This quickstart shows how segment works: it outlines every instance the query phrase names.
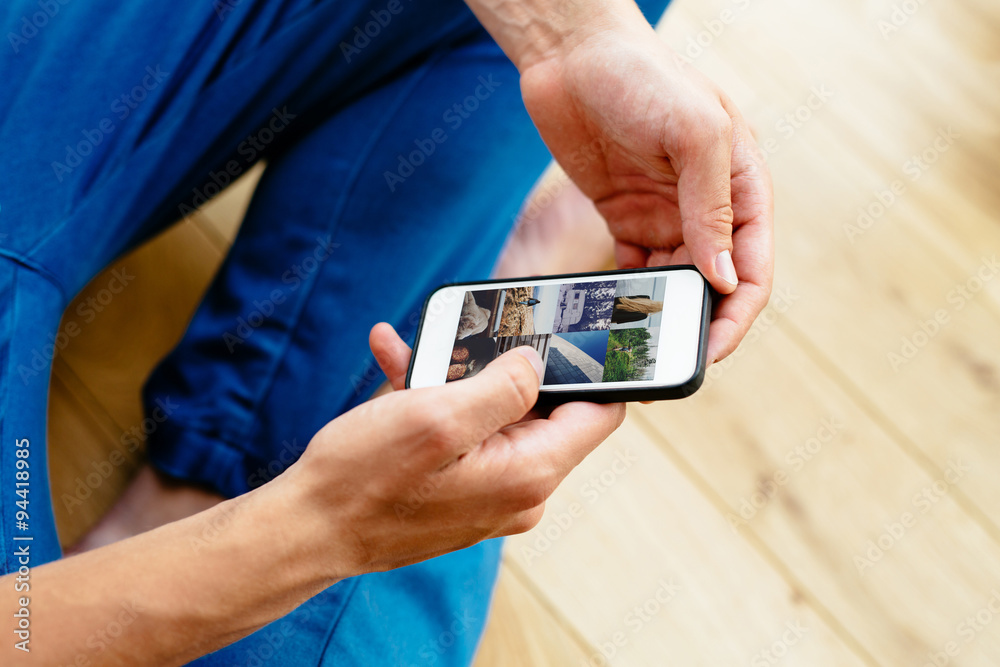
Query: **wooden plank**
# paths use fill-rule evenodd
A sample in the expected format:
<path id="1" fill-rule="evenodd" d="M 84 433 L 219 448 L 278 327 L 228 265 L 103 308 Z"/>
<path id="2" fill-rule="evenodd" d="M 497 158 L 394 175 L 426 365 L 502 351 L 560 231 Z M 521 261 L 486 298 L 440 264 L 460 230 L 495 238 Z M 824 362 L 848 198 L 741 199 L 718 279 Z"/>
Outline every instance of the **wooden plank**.
<path id="1" fill-rule="evenodd" d="M 865 664 L 849 647 L 851 636 L 838 634 L 799 591 L 788 585 L 744 540 L 728 527 L 724 517 L 636 425 L 630 420 L 575 470 L 547 504 L 546 517 L 533 532 L 509 540 L 508 557 L 590 645 L 587 664 L 666 665 L 766 664 L 765 651 L 791 664 L 830 665 Z"/>
<path id="2" fill-rule="evenodd" d="M 682 403 L 644 408 L 560 490 L 539 530 L 512 541 L 503 588 L 480 659 L 529 664 L 600 664 L 600 652 L 619 630 L 627 635 L 612 664 L 745 664 L 787 632 L 783 624 L 800 619 L 811 630 L 781 659 L 782 664 L 927 664 L 955 641 L 949 664 L 997 664 L 1000 623 L 981 624 L 998 581 L 996 536 L 998 451 L 997 329 L 1000 281 L 991 281 L 958 309 L 947 297 L 978 270 L 982 255 L 1000 249 L 995 147 L 999 102 L 995 1 L 969 0 L 939 6 L 927 3 L 889 40 L 878 33 L 877 20 L 888 15 L 894 2 L 805 4 L 776 0 L 677 0 L 663 31 L 682 48 L 728 8 L 740 11 L 695 61 L 731 94 L 774 151 L 770 158 L 778 193 L 778 298 L 735 359 L 714 369 L 704 391 Z M 53 478 L 70 480 L 117 441 L 113 431 L 141 420 L 136 389 L 157 358 L 172 346 L 238 226 L 247 189 L 225 194 L 199 212 L 179 237 L 183 242 L 151 245 L 145 278 L 102 313 L 56 364 L 52 401 Z M 786 456 L 814 439 L 822 445 L 734 535 L 722 519 L 773 486 L 776 472 L 791 470 Z M 615 447 L 639 443 L 641 463 L 589 504 L 581 487 L 588 477 L 607 471 Z M 625 618 L 636 603 L 650 600 L 661 575 L 678 577 L 683 587 L 636 635 Z M 515 545 L 532 545 L 575 500 L 586 512 L 530 564 Z M 962 136 L 913 181 L 906 162 L 932 144 L 938 129 L 951 123 Z M 893 368 L 888 358 L 942 307 L 949 319 L 907 362 Z M 913 498 L 934 485 L 955 458 L 972 468 L 924 513 Z M 854 559 L 899 524 L 905 511 L 917 519 L 862 576 Z M 906 188 L 861 236 L 848 236 L 850 225 L 898 179 Z M 781 121 L 807 104 L 814 87 L 825 84 L 834 94 L 790 133 Z M 824 418 L 843 421 L 829 443 L 819 440 Z M 85 397 L 92 392 L 107 404 L 109 416 Z M 489 641 L 503 622 L 503 646 Z M 73 463 L 59 447 L 81 457 Z"/>
<path id="3" fill-rule="evenodd" d="M 222 255 L 190 221 L 172 228 L 156 239 L 117 261 L 96 277 L 65 311 L 60 330 L 66 330 L 69 322 L 76 322 L 78 332 L 59 352 L 59 356 L 78 377 L 122 430 L 127 431 L 143 421 L 139 390 L 150 372 L 178 341 L 222 259 Z"/>
<path id="4" fill-rule="evenodd" d="M 955 456 L 986 472 L 956 490 L 953 498 L 1000 540 L 996 517 L 1000 501 L 1000 449 L 993 446 L 1000 431 L 1000 348 L 983 342 L 996 339 L 1000 317 L 1000 281 L 992 257 L 1000 251 L 1000 228 L 996 224 L 997 189 L 981 187 L 982 174 L 996 174 L 997 158 L 983 149 L 997 134 L 1000 97 L 998 64 L 973 57 L 924 10 L 897 35 L 885 40 L 873 24 L 891 8 L 881 5 L 859 14 L 833 2 L 797 6 L 767 1 L 753 5 L 751 41 L 737 40 L 738 23 L 712 43 L 712 54 L 697 61 L 743 106 L 778 148 L 770 157 L 779 205 L 777 214 L 779 283 L 790 284 L 800 297 L 787 315 L 788 333 L 931 475 L 940 474 Z M 801 110 L 815 85 L 827 86 L 834 95 L 794 126 L 780 125 L 783 117 Z M 711 10 L 686 3 L 688 32 L 702 25 L 694 18 Z M 984 13 L 998 24 L 997 10 L 971 3 L 975 16 Z"/>
<path id="5" fill-rule="evenodd" d="M 82 383 L 64 363 L 57 359 L 54 365 L 49 400 L 48 450 L 50 485 L 59 537 L 64 547 L 75 543 L 112 505 L 127 485 L 142 458 L 142 449 L 133 440 L 123 439 L 121 431 L 95 398 L 91 396 Z"/>
<path id="6" fill-rule="evenodd" d="M 489 621 L 475 661 L 475 667 L 546 667 L 550 665 L 580 665 L 586 663 L 586 654 L 576 639 L 567 633 L 550 610 L 545 607 L 511 567 L 505 564 L 502 568 Z"/>
<path id="7" fill-rule="evenodd" d="M 1000 660 L 1000 624 L 964 643 L 956 629 L 966 616 L 988 603 L 991 589 L 1000 583 L 1000 548 L 985 529 L 955 501 L 955 495 L 985 473 L 960 457 L 954 457 L 950 471 L 932 477 L 910 457 L 782 331 L 786 323 L 778 322 L 706 389 L 682 403 L 661 403 L 636 410 L 636 418 L 662 437 L 661 446 L 690 468 L 691 476 L 702 481 L 722 503 L 733 527 L 754 543 L 789 581 L 836 619 L 881 665 L 920 664 L 952 641 L 961 642 L 962 664 L 994 664 Z"/>
<path id="8" fill-rule="evenodd" d="M 262 162 L 257 164 L 221 193 L 198 209 L 197 213 L 192 216 L 192 220 L 205 234 L 222 253 L 227 252 L 236 236 L 250 202 L 253 193 L 266 166 Z"/>

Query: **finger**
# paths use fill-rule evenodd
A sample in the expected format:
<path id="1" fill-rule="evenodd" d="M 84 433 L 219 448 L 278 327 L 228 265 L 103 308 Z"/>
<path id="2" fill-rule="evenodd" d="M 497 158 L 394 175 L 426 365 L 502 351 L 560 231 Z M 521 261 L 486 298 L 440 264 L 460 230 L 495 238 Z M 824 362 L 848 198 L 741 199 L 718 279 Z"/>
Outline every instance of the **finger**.
<path id="1" fill-rule="evenodd" d="M 510 468 L 512 473 L 530 480 L 539 475 L 550 476 L 553 487 L 575 468 L 591 452 L 619 427 L 625 418 L 626 411 L 624 403 L 608 404 L 597 404 L 582 402 L 572 402 L 558 406 L 547 418 L 517 424 L 504 430 L 496 438 L 510 453 Z M 494 445 L 488 441 L 487 446 Z"/>
<path id="2" fill-rule="evenodd" d="M 648 267 L 692 264 L 693 262 L 687 246 L 682 245 L 677 248 L 672 250 L 654 250 L 650 253 L 646 263 Z"/>
<path id="3" fill-rule="evenodd" d="M 683 241 L 680 210 L 677 205 L 677 185 L 656 184 L 653 190 L 646 192 L 624 191 L 597 202 L 597 209 L 607 222 L 608 230 L 616 240 L 645 248 L 671 248 L 680 245 Z"/>
<path id="4" fill-rule="evenodd" d="M 400 338 L 391 325 L 383 322 L 375 325 L 370 332 L 369 343 L 373 354 L 380 367 L 387 377 L 394 390 L 400 390 L 404 388 L 411 352 L 409 346 Z"/>
<path id="5" fill-rule="evenodd" d="M 548 417 L 514 424 L 500 430 L 457 460 L 449 469 L 451 474 L 438 490 L 436 498 L 453 509 L 456 503 L 471 503 L 470 513 L 484 514 L 483 510 L 474 508 L 475 503 L 485 500 L 489 511 L 502 513 L 531 511 L 542 505 L 568 473 L 574 468 L 621 424 L 625 415 L 625 404 L 601 405 L 579 402 L 557 406 Z M 480 489 L 480 499 L 469 498 L 469 489 Z M 471 382 L 472 378 L 460 382 Z"/>
<path id="6" fill-rule="evenodd" d="M 734 351 L 768 301 L 771 289 L 771 267 L 773 263 L 771 252 L 771 232 L 769 224 L 749 223 L 739 227 L 734 237 L 737 248 L 736 259 L 743 277 L 736 291 L 722 298 L 717 304 L 709 330 L 708 359 L 713 363 L 726 357 Z"/>
<path id="7" fill-rule="evenodd" d="M 448 434 L 456 449 L 461 450 L 476 445 L 501 429 L 520 420 L 530 411 L 536 402 L 544 370 L 542 359 L 533 348 L 524 346 L 508 351 L 491 362 L 474 376 L 431 389 L 441 429 Z"/>
<path id="8" fill-rule="evenodd" d="M 615 246 L 615 257 L 616 265 L 621 269 L 630 269 L 644 267 L 647 265 L 647 260 L 650 254 L 648 250 L 632 244 L 620 241 L 616 241 Z"/>
<path id="9" fill-rule="evenodd" d="M 708 352 L 710 360 L 717 361 L 732 353 L 767 303 L 771 292 L 774 266 L 773 221 L 773 195 L 770 177 L 761 151 L 746 135 L 737 133 L 733 153 L 733 199 L 735 222 L 733 259 L 740 279 L 738 290 L 720 300 L 715 310 L 713 323 L 710 329 Z"/>
<path id="10" fill-rule="evenodd" d="M 694 263 L 718 293 L 727 294 L 734 290 L 738 281 L 732 257 L 732 229 L 734 217 L 731 196 L 731 171 L 733 126 L 731 118 L 720 106 L 717 112 L 699 114 L 699 122 L 689 130 L 689 138 L 678 160 L 678 195 L 684 241 L 690 252 Z"/>

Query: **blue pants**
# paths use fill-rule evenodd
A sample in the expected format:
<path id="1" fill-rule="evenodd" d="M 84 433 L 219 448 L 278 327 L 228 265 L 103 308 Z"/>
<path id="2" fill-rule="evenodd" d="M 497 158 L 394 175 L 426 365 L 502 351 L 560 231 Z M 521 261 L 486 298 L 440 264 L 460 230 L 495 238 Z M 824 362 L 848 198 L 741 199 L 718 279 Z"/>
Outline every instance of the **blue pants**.
<path id="1" fill-rule="evenodd" d="M 193 3 L 7 0 L 0 12 L 6 44 L 0 54 L 0 315 L 0 571 L 17 570 L 14 536 L 20 536 L 14 491 L 25 449 L 29 450 L 32 567 L 61 557 L 48 488 L 45 439 L 48 380 L 60 317 L 70 299 L 106 264 L 201 204 L 264 157 L 269 161 L 238 237 L 181 343 L 155 371 L 144 389 L 144 403 L 158 425 L 145 442 L 154 467 L 234 497 L 268 481 L 293 462 L 320 426 L 368 397 L 382 380 L 367 348 L 367 330 L 382 319 L 412 339 L 424 295 L 438 283 L 487 277 L 523 198 L 550 158 L 520 102 L 517 72 L 459 0 L 268 0 L 202 0 Z M 195 663 L 206 665 L 468 665 L 485 622 L 500 555 L 500 541 L 490 541 L 460 552 L 388 573 L 364 575 L 340 583 L 254 634 Z M 655 0 L 642 8 L 655 21 L 666 3 Z"/>

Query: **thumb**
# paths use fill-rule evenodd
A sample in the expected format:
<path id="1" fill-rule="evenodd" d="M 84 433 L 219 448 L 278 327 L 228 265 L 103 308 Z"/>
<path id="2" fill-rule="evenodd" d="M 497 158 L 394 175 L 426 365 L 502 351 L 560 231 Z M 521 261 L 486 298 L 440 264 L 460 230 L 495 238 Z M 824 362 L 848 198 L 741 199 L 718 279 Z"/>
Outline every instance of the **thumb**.
<path id="1" fill-rule="evenodd" d="M 689 158 L 682 163 L 678 183 L 678 195 L 684 244 L 688 249 L 694 264 L 719 293 L 728 294 L 735 290 L 738 281 L 732 256 L 732 231 L 734 216 L 731 195 L 732 124 L 728 121 L 716 130 L 700 128 L 700 137 L 692 144 L 697 147 Z"/>
<path id="2" fill-rule="evenodd" d="M 400 390 L 404 388 L 411 352 L 409 347 L 388 323 L 382 322 L 375 325 L 370 333 L 369 340 L 370 347 L 377 362 L 391 384 L 394 390 Z"/>
<path id="3" fill-rule="evenodd" d="M 457 428 L 465 430 L 457 437 L 468 443 L 480 442 L 507 425 L 517 422 L 533 408 L 536 402 L 543 372 L 542 360 L 534 349 L 526 346 L 508 351 L 491 362 L 480 372 L 470 378 L 454 381 L 434 390 L 441 393 L 441 404 L 450 409 L 450 422 Z"/>

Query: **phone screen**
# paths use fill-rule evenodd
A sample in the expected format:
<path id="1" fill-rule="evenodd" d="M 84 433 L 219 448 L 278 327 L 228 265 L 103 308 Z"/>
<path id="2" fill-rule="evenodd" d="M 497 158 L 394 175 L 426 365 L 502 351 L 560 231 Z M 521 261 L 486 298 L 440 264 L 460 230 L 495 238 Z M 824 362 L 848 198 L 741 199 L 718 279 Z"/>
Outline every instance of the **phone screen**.
<path id="1" fill-rule="evenodd" d="M 692 366 L 695 362 L 703 280 L 695 271 L 656 271 L 648 272 L 451 286 L 438 291 L 431 299 L 417 347 L 417 371 L 430 373 L 438 381 L 451 382 L 475 376 L 492 360 L 514 347 L 528 345 L 538 352 L 544 363 L 542 390 L 567 389 L 597 385 L 638 387 L 670 379 L 665 376 L 678 373 L 659 368 L 666 358 L 667 366 Z M 430 335 L 439 340 L 429 346 L 424 339 Z M 686 334 L 686 343 L 680 344 L 679 336 Z M 435 314 L 435 299 L 440 303 Z M 677 326 L 684 319 L 688 325 Z"/>

